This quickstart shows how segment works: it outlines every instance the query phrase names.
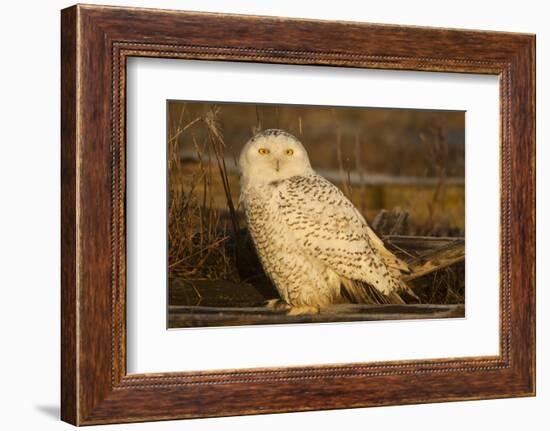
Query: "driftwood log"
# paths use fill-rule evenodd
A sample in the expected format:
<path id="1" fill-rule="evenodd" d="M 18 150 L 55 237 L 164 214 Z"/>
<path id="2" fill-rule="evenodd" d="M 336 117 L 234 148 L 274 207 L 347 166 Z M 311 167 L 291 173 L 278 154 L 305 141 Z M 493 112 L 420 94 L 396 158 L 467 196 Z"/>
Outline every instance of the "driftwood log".
<path id="1" fill-rule="evenodd" d="M 464 238 L 419 237 L 407 236 L 389 236 L 384 238 L 385 244 L 397 252 L 406 253 L 403 257 L 408 264 L 411 270 L 411 274 L 403 277 L 405 281 L 410 281 L 448 267 L 465 260 L 465 245 Z"/>
<path id="2" fill-rule="evenodd" d="M 239 308 L 215 307 L 169 306 L 169 327 L 174 328 L 182 327 L 238 325 L 249 324 L 279 324 L 302 323 L 361 321 L 431 319 L 458 317 L 464 317 L 464 304 L 439 305 L 441 304 L 377 305 L 351 304 L 336 304 L 318 314 L 314 314 L 298 316 L 288 316 L 282 312 L 264 307 L 243 307 Z"/>

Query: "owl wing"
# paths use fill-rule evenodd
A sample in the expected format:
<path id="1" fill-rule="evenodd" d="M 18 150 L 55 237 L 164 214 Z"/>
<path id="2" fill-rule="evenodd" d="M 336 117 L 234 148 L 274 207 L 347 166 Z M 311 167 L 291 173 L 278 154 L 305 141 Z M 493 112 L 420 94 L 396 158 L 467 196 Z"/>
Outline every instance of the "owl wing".
<path id="1" fill-rule="evenodd" d="M 339 275 L 350 280 L 365 282 L 387 295 L 403 286 L 400 277 L 400 271 L 408 271 L 407 265 L 390 252 L 367 224 L 363 216 L 335 185 L 317 174 L 313 175 L 293 177 L 287 180 L 278 188 L 277 201 L 280 210 L 281 222 L 285 224 L 301 246 L 307 253 L 319 259 Z"/>

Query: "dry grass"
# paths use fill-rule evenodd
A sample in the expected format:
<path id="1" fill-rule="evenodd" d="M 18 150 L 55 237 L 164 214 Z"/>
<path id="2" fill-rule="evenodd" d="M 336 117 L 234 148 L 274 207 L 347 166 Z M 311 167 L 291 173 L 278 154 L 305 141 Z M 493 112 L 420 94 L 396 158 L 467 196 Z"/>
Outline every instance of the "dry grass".
<path id="1" fill-rule="evenodd" d="M 217 119 L 218 108 L 214 107 L 204 117 L 188 118 L 184 106 L 176 122 L 169 125 L 168 150 L 169 191 L 168 222 L 169 276 L 198 279 L 221 279 L 238 281 L 235 262 L 234 249 L 229 242 L 237 237 L 239 224 L 231 195 L 225 161 L 223 157 L 224 141 Z M 200 125 L 208 130 L 204 142 L 197 142 L 193 133 L 192 139 L 198 162 L 198 172 L 184 172 L 184 166 L 179 154 L 179 137 L 186 130 Z M 218 173 L 224 186 L 230 217 L 226 218 L 226 212 L 215 207 L 213 203 L 212 181 L 214 173 L 212 167 L 214 159 L 218 167 Z M 187 187 L 183 187 L 176 179 L 186 176 Z"/>

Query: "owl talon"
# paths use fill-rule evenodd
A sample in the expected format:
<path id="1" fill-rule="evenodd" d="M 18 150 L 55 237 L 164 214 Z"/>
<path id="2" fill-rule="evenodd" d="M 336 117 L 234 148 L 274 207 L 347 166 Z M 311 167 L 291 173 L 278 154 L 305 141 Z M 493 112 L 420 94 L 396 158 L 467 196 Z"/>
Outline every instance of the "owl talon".
<path id="1" fill-rule="evenodd" d="M 295 316 L 311 314 L 319 314 L 320 312 L 320 308 L 315 306 L 294 306 L 296 307 L 291 307 L 287 313 L 288 316 Z"/>
<path id="2" fill-rule="evenodd" d="M 274 310 L 288 310 L 290 307 L 290 305 L 280 299 L 273 299 L 265 301 L 265 305 L 266 307 Z"/>

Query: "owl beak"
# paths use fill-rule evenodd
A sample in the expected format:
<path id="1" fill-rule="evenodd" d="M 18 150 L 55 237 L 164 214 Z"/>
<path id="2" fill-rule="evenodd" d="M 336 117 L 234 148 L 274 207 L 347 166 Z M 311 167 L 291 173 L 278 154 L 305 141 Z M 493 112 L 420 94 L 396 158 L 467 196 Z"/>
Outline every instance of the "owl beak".
<path id="1" fill-rule="evenodd" d="M 280 169 L 280 161 L 278 160 L 276 160 L 276 165 L 275 169 L 278 173 Z"/>

